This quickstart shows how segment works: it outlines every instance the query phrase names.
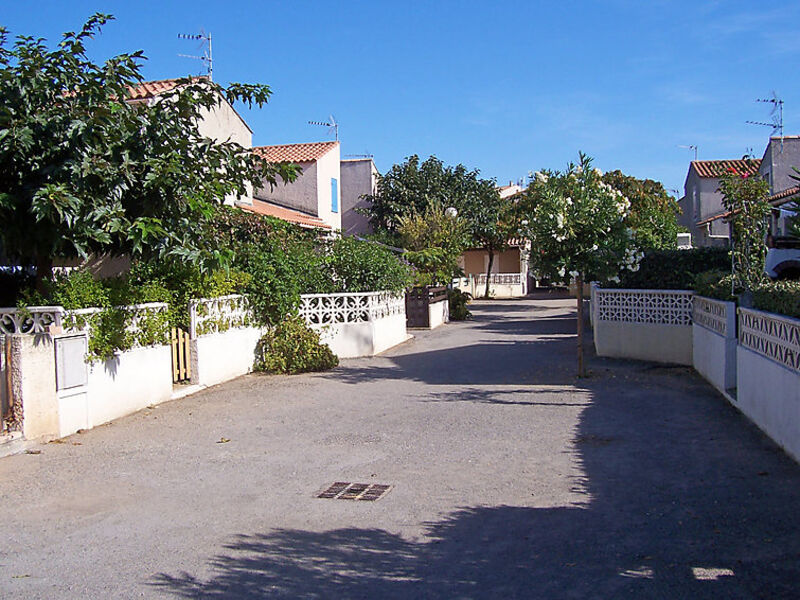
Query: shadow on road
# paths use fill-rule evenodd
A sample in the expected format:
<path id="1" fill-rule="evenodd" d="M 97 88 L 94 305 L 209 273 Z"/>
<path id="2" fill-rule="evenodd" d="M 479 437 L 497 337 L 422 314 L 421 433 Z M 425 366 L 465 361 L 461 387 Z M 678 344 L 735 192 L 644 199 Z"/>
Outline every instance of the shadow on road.
<path id="1" fill-rule="evenodd" d="M 543 598 L 800 598 L 800 468 L 696 377 L 682 370 L 650 369 L 643 365 L 591 359 L 595 376 L 578 382 L 579 399 L 569 393 L 556 402 L 540 401 L 519 378 L 527 372 L 543 390 L 574 384 L 574 338 L 542 338 L 532 342 L 484 341 L 462 347 L 392 356 L 390 368 L 367 367 L 338 369 L 331 377 L 353 383 L 382 377 L 471 386 L 457 393 L 431 391 L 428 402 L 482 402 L 581 407 L 579 426 L 567 450 L 582 473 L 576 485 L 583 497 L 580 505 L 535 508 L 522 506 L 466 506 L 427 526 L 427 538 L 415 542 L 381 529 L 348 528 L 321 532 L 281 529 L 237 536 L 209 561 L 213 576 L 203 580 L 190 573 L 158 573 L 150 583 L 158 589 L 186 598 Z M 518 331 L 522 341 L 534 329 L 547 337 L 570 327 L 567 319 L 545 319 L 536 325 L 503 320 L 478 322 L 476 326 L 504 334 Z M 531 484 L 530 495 L 546 505 L 548 490 Z M 508 384 L 508 390 L 480 389 L 485 384 Z M 391 494 L 379 502 L 391 503 Z"/>
<path id="2" fill-rule="evenodd" d="M 669 381 L 647 398 L 615 397 L 598 388 L 584 410 L 570 450 L 584 473 L 577 485 L 583 489 L 583 505 L 546 508 L 503 506 L 465 507 L 428 526 L 425 541 L 410 541 L 384 530 L 351 528 L 320 532 L 282 529 L 234 537 L 210 563 L 214 576 L 204 581 L 189 573 L 157 574 L 151 585 L 185 598 L 544 598 L 796 598 L 800 592 L 800 476 L 796 465 L 745 423 L 737 413 L 706 393 L 694 399 L 669 392 Z M 531 488 L 531 493 L 545 495 L 547 490 Z"/>

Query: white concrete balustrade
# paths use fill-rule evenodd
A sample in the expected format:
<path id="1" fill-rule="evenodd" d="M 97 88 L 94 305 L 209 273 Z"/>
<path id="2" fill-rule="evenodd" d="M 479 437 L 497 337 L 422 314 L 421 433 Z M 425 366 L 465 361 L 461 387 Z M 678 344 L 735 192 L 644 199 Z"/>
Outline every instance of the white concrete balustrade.
<path id="1" fill-rule="evenodd" d="M 737 375 L 736 406 L 766 433 L 796 459 L 800 462 L 800 320 L 752 309 L 739 308 L 739 345 L 737 351 Z"/>
<path id="2" fill-rule="evenodd" d="M 598 356 L 629 358 L 666 363 L 692 365 L 692 290 L 648 290 L 595 288 L 591 307 L 595 346 Z"/>
<path id="3" fill-rule="evenodd" d="M 189 304 L 192 370 L 191 383 L 203 386 L 214 385 L 251 372 L 254 366 L 256 345 L 263 334 L 263 328 L 254 326 L 252 317 L 246 298 L 241 295 L 229 295 L 220 297 L 194 300 Z"/>
<path id="4" fill-rule="evenodd" d="M 405 305 L 403 293 L 380 291 L 378 292 L 322 294 L 312 294 L 302 295 L 299 314 L 311 328 L 319 331 L 321 340 L 328 345 L 338 357 L 343 358 L 375 355 L 407 340 Z"/>
<path id="5" fill-rule="evenodd" d="M 736 357 L 737 349 L 736 326 L 736 303 L 712 299 L 701 296 L 694 296 L 693 303 L 692 349 L 693 355 L 693 365 L 697 372 L 724 394 L 729 395 L 736 386 Z"/>

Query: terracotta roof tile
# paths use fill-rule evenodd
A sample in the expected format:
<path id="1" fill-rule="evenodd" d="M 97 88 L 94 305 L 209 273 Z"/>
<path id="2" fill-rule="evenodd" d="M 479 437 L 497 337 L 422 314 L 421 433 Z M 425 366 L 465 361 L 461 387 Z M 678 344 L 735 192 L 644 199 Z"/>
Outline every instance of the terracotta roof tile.
<path id="1" fill-rule="evenodd" d="M 178 84 L 179 79 L 164 79 L 166 80 L 149 81 L 140 83 L 139 85 L 129 87 L 130 95 L 129 100 L 133 101 L 149 99 L 167 91 L 174 89 Z M 205 76 L 191 77 L 193 82 L 208 79 Z"/>
<path id="2" fill-rule="evenodd" d="M 735 169 L 740 175 L 746 174 L 753 175 L 757 173 L 761 162 L 761 159 L 741 159 L 737 160 L 721 160 L 699 161 L 692 161 L 691 163 L 700 177 L 714 178 L 721 177 L 731 168 Z"/>
<path id="3" fill-rule="evenodd" d="M 237 203 L 237 207 L 257 214 L 275 217 L 294 224 L 307 228 L 315 228 L 329 230 L 333 228 L 318 218 L 318 217 L 263 201 L 254 199 L 252 205 L 243 203 Z"/>
<path id="4" fill-rule="evenodd" d="M 795 186 L 772 195 L 767 199 L 773 206 L 779 206 L 795 199 L 792 197 L 796 195 L 800 192 L 800 186 Z"/>
<path id="5" fill-rule="evenodd" d="M 253 151 L 266 160 L 270 162 L 308 162 L 315 161 L 340 144 L 336 141 L 322 142 L 291 144 L 277 145 L 254 147 Z"/>

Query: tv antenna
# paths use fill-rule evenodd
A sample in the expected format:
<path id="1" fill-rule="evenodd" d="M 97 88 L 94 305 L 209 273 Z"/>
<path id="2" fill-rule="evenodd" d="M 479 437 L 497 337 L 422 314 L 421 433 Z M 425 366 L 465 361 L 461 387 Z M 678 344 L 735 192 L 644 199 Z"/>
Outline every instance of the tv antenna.
<path id="1" fill-rule="evenodd" d="M 365 153 L 363 154 L 345 154 L 344 157 L 347 158 L 357 158 L 370 159 L 374 158 L 374 155 L 370 153 Z"/>
<path id="2" fill-rule="evenodd" d="M 679 148 L 689 149 L 694 151 L 694 160 L 697 161 L 698 157 L 698 146 L 696 145 L 678 145 Z"/>
<path id="3" fill-rule="evenodd" d="M 178 56 L 202 61 L 206 65 L 208 78 L 212 81 L 213 71 L 212 48 L 212 37 L 210 32 L 207 34 L 202 28 L 199 34 L 178 34 L 178 39 L 193 40 L 197 40 L 201 42 L 197 49 L 203 48 L 203 56 L 182 54 L 178 54 Z"/>
<path id="4" fill-rule="evenodd" d="M 324 126 L 328 127 L 328 134 L 335 133 L 335 140 L 338 141 L 338 131 L 339 125 L 336 121 L 334 116 L 331 114 L 327 122 L 315 121 L 308 121 L 308 124 L 315 125 Z"/>
<path id="5" fill-rule="evenodd" d="M 779 98 L 774 90 L 771 98 L 761 99 L 756 99 L 756 102 L 773 104 L 770 113 L 772 120 L 770 123 L 764 122 L 746 121 L 747 124 L 751 124 L 768 127 L 772 128 L 772 135 L 779 133 L 781 140 L 781 153 L 783 150 L 783 139 L 784 135 L 783 122 L 783 100 Z"/>

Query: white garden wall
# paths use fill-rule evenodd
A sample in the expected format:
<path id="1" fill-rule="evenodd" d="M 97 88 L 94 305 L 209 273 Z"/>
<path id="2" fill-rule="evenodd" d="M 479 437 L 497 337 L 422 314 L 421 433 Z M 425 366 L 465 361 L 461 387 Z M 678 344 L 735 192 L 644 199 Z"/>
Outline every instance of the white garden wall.
<path id="1" fill-rule="evenodd" d="M 770 437 L 800 462 L 800 320 L 756 310 L 739 308 L 739 345 L 737 349 L 737 383 L 736 406 Z"/>
<path id="2" fill-rule="evenodd" d="M 256 346 L 262 335 L 262 329 L 254 327 L 231 328 L 221 333 L 206 334 L 192 339 L 192 383 L 204 386 L 214 385 L 237 377 L 252 372 L 254 364 Z"/>
<path id="3" fill-rule="evenodd" d="M 433 302 L 429 304 L 429 328 L 434 329 L 449 322 L 449 303 L 448 298 L 437 302 Z"/>
<path id="4" fill-rule="evenodd" d="M 389 292 L 366 292 L 368 293 L 310 294 L 301 296 L 300 315 L 312 329 L 319 331 L 321 340 L 328 345 L 339 358 L 347 358 L 375 355 L 407 340 L 405 306 L 403 294 Z"/>
<path id="5" fill-rule="evenodd" d="M 692 292 L 684 290 L 640 290 L 595 288 L 594 293 L 594 302 L 592 319 L 596 352 L 601 356 L 637 359 L 671 364 L 692 365 Z"/>
<path id="6" fill-rule="evenodd" d="M 214 385 L 235 378 L 253 371 L 256 346 L 263 333 L 262 329 L 251 325 L 252 320 L 246 298 L 241 295 L 230 295 L 214 298 L 192 300 L 189 307 L 192 356 L 191 383 L 205 386 Z"/>
<path id="7" fill-rule="evenodd" d="M 519 273 L 492 273 L 490 280 L 490 298 L 514 298 L 526 296 L 527 291 L 526 287 L 527 283 L 525 274 Z M 480 298 L 484 296 L 486 283 L 486 274 L 476 276 L 471 274 L 467 277 L 453 279 L 453 286 L 469 293 L 476 298 Z"/>
<path id="8" fill-rule="evenodd" d="M 693 300 L 692 348 L 693 356 L 693 366 L 697 372 L 721 392 L 728 395 L 736 386 L 736 355 L 737 349 L 736 326 L 736 303 L 716 300 L 696 295 Z"/>

